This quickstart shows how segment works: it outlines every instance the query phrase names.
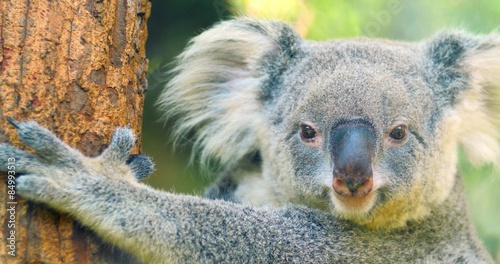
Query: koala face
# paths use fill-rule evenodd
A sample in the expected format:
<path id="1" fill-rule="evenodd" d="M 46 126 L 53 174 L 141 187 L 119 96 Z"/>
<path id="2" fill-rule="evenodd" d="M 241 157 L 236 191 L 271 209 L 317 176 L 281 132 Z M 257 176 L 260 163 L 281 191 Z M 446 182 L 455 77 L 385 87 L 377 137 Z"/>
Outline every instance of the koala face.
<path id="1" fill-rule="evenodd" d="M 286 196 L 296 202 L 327 205 L 334 214 L 366 224 L 387 226 L 387 218 L 397 226 L 409 219 L 407 214 L 417 217 L 425 216 L 427 201 L 438 199 L 435 194 L 436 190 L 429 187 L 433 177 L 442 177 L 442 175 L 426 175 L 426 167 L 431 165 L 421 163 L 422 157 L 433 153 L 435 132 L 432 121 L 434 104 L 432 90 L 426 82 L 426 70 L 423 62 L 424 58 L 417 47 L 410 47 L 398 43 L 378 42 L 361 40 L 345 42 L 307 43 L 302 46 L 302 55 L 284 73 L 280 88 L 284 92 L 269 102 L 279 107 L 270 107 L 269 115 L 273 126 L 271 135 L 261 137 L 271 139 L 264 144 L 272 146 L 263 161 L 269 160 L 274 169 L 270 181 L 277 181 L 287 192 Z M 454 184 L 451 176 L 446 183 L 450 189 Z"/>
<path id="2" fill-rule="evenodd" d="M 478 37 L 461 32 L 444 32 L 422 43 L 407 43 L 365 39 L 313 42 L 302 40 L 288 25 L 278 22 L 241 19 L 222 23 L 194 38 L 179 60 L 172 79 L 159 101 L 168 116 L 177 115 L 175 133 L 179 139 L 190 133 L 194 136 L 194 153 L 199 153 L 202 161 L 210 157 L 215 158 L 226 168 L 236 167 L 250 153 L 259 152 L 262 157 L 261 177 L 268 190 L 266 198 L 282 204 L 293 203 L 328 210 L 333 214 L 369 227 L 400 227 L 410 220 L 418 220 L 443 203 L 456 184 L 457 145 L 461 144 L 472 163 L 498 162 L 500 154 L 498 128 L 500 124 L 500 76 L 500 40 L 496 36 Z"/>

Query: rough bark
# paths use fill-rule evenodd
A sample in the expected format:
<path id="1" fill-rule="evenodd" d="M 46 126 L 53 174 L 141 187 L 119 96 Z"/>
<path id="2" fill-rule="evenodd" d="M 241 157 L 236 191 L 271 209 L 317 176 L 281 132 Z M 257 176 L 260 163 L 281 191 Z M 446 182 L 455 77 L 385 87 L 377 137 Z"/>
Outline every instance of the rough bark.
<path id="1" fill-rule="evenodd" d="M 0 0 L 0 140 L 22 147 L 14 132 L 14 128 L 6 123 L 6 117 L 12 117 L 17 120 L 35 120 L 55 133 L 67 143 L 88 155 L 97 155 L 108 143 L 113 129 L 118 126 L 130 126 L 140 139 L 144 93 L 147 83 L 145 76 L 148 62 L 145 56 L 145 43 L 147 35 L 146 21 L 149 16 L 151 3 L 147 0 L 128 1 L 124 0 Z M 103 244 L 100 239 L 65 215 L 61 215 L 40 205 L 27 202 L 16 195 L 15 214 L 15 228 L 9 228 L 10 213 L 7 209 L 8 195 L 4 174 L 0 182 L 0 241 L 0 263 L 130 263 L 127 255 L 116 248 Z M 15 257 L 10 256 L 6 243 L 11 230 L 15 231 Z M 134 149 L 135 154 L 140 151 L 140 143 Z"/>

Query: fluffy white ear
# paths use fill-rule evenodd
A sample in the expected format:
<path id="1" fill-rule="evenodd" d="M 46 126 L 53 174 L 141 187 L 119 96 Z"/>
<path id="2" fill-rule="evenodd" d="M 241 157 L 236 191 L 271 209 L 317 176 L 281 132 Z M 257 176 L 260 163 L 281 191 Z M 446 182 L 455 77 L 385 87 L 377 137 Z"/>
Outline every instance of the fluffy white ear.
<path id="1" fill-rule="evenodd" d="M 436 75 L 436 83 L 440 84 L 435 90 L 436 97 L 441 105 L 450 104 L 457 113 L 461 122 L 459 136 L 459 140 L 470 162 L 475 165 L 486 163 L 493 163 L 500 166 L 500 40 L 500 36 L 494 34 L 486 36 L 473 36 L 463 32 L 446 32 L 437 35 L 430 43 L 429 53 L 433 69 Z"/>
<path id="2" fill-rule="evenodd" d="M 473 164 L 479 164 L 485 162 L 491 162 L 498 166 L 500 165 L 500 75 L 500 36 L 496 35 L 492 35 L 480 39 L 476 48 L 467 53 L 464 59 L 463 64 L 470 74 L 470 82 L 472 90 L 463 94 L 462 101 L 459 110 L 464 122 L 461 139 L 461 143 L 469 158 Z"/>
<path id="3" fill-rule="evenodd" d="M 300 44 L 300 39 L 288 25 L 279 22 L 239 19 L 220 23 L 192 39 L 188 47 L 178 58 L 177 65 L 172 72 L 173 77 L 160 97 L 158 104 L 165 113 L 165 118 L 176 117 L 176 123 L 173 131 L 176 140 L 183 139 L 188 135 L 194 138 L 194 153 L 200 156 L 202 162 L 214 157 L 224 166 L 229 166 L 238 161 L 244 156 L 259 149 L 259 142 L 256 131 L 266 123 L 261 107 L 272 93 L 266 83 L 282 71 L 296 54 Z"/>

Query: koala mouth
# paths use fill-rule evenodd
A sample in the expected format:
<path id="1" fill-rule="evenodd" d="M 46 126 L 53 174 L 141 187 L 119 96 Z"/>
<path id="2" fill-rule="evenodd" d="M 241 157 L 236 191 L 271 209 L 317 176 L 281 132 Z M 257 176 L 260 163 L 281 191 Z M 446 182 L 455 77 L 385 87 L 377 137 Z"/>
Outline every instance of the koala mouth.
<path id="1" fill-rule="evenodd" d="M 367 194 L 363 196 L 345 196 L 341 195 L 334 191 L 333 192 L 334 196 L 332 200 L 335 206 L 335 209 L 341 213 L 353 212 L 356 213 L 367 213 L 373 206 L 375 202 L 376 196 L 376 191 L 372 191 Z"/>
<path id="2" fill-rule="evenodd" d="M 325 186 L 328 191 L 330 198 L 330 202 L 332 210 L 336 214 L 345 219 L 356 219 L 368 217 L 369 215 L 376 205 L 380 203 L 383 196 L 383 190 L 385 189 L 385 185 L 379 174 L 375 172 L 373 180 L 373 185 L 370 191 L 366 193 L 356 195 L 356 193 L 352 193 L 349 195 L 345 195 L 345 193 L 338 193 L 334 188 L 332 183 L 329 187 Z"/>

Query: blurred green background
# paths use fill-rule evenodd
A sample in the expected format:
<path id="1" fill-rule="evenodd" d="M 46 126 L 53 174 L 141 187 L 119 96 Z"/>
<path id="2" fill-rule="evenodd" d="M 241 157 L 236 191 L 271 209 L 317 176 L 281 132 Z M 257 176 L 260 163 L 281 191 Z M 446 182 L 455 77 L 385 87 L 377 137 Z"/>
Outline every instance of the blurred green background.
<path id="1" fill-rule="evenodd" d="M 210 173 L 202 172 L 195 162 L 192 166 L 187 165 L 190 152 L 189 146 L 174 148 L 168 140 L 169 125 L 159 121 L 161 114 L 153 107 L 158 95 L 168 78 L 167 72 L 171 67 L 173 58 L 181 52 L 188 40 L 217 22 L 241 14 L 261 18 L 277 18 L 292 23 L 301 35 L 308 39 L 319 40 L 363 36 L 415 41 L 428 37 L 442 28 L 463 28 L 476 33 L 488 33 L 500 27 L 500 0 L 478 0 L 474 1 L 460 0 L 434 1 L 388 0 L 376 1 L 354 0 L 347 1 L 335 0 L 227 0 L 153 0 L 152 14 L 148 22 L 149 34 L 147 49 L 150 66 L 148 77 L 149 85 L 145 105 L 143 142 L 144 152 L 152 156 L 157 163 L 157 172 L 147 181 L 152 185 L 170 191 L 192 194 L 200 194 L 211 181 Z M 492 255 L 500 264 L 500 178 L 498 170 L 494 171 L 491 167 L 473 168 L 462 159 L 460 167 L 465 179 L 471 213 L 480 235 Z"/>

